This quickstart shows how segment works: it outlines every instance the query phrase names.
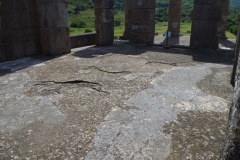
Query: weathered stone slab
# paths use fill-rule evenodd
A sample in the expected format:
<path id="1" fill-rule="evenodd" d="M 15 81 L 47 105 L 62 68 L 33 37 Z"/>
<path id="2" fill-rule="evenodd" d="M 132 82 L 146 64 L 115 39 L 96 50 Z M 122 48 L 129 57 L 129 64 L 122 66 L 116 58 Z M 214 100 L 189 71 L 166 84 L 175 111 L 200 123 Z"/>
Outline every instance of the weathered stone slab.
<path id="1" fill-rule="evenodd" d="M 153 33 L 155 30 L 155 21 L 135 21 L 131 23 L 132 27 L 132 29 L 131 27 L 132 32 L 141 33 Z"/>
<path id="2" fill-rule="evenodd" d="M 150 10 L 150 8 L 154 9 L 156 6 L 156 0 L 131 0 L 131 8 L 134 8 L 132 9 L 137 8 L 149 8 Z"/>
<path id="3" fill-rule="evenodd" d="M 26 41 L 14 42 L 8 43 L 5 47 L 6 54 L 7 60 L 14 60 L 28 56 L 37 54 L 36 49 L 36 42 L 32 40 L 33 41 Z"/>
<path id="4" fill-rule="evenodd" d="M 206 5 L 219 4 L 219 0 L 194 0 L 194 5 Z"/>
<path id="5" fill-rule="evenodd" d="M 112 9 L 113 7 L 113 0 L 94 0 L 94 5 L 95 9 L 99 8 Z"/>
<path id="6" fill-rule="evenodd" d="M 204 5 L 196 5 L 195 4 L 194 9 L 192 13 L 192 19 L 197 20 L 220 20 L 221 18 L 221 6 L 219 5 L 214 5 L 210 6 Z"/>
<path id="7" fill-rule="evenodd" d="M 71 47 L 72 48 L 82 47 L 85 46 L 92 45 L 96 44 L 96 33 L 86 33 L 84 34 L 77 35 L 71 36 L 70 35 Z"/>
<path id="8" fill-rule="evenodd" d="M 130 32 L 130 37 L 129 42 L 132 43 L 138 44 L 139 43 L 152 43 L 154 42 L 154 38 L 155 34 L 153 33 L 137 33 L 133 32 L 135 33 Z"/>
<path id="9" fill-rule="evenodd" d="M 94 10 L 96 18 L 95 19 L 95 24 L 109 23 L 113 23 L 114 19 L 114 13 L 113 9 L 101 9 L 97 8 L 96 10 L 95 8 L 95 12 Z"/>
<path id="10" fill-rule="evenodd" d="M 68 20 L 67 3 L 64 1 L 45 1 L 37 0 L 38 11 L 39 15 L 40 27 L 67 27 L 68 25 Z"/>
<path id="11" fill-rule="evenodd" d="M 131 9 L 129 12 L 130 21 L 154 21 L 155 19 L 155 9 L 147 9 L 144 8 L 140 9 Z"/>
<path id="12" fill-rule="evenodd" d="M 72 52 L 71 51 L 71 47 L 69 35 L 69 29 L 67 28 L 42 28 L 40 29 L 41 35 L 41 41 L 43 52 L 43 54 L 52 55 L 60 55 L 68 53 Z"/>
<path id="13" fill-rule="evenodd" d="M 0 42 L 0 62 L 6 61 L 7 60 L 6 57 L 5 48 L 4 44 L 1 44 Z"/>
<path id="14" fill-rule="evenodd" d="M 96 39 L 96 45 L 103 46 L 108 45 L 112 45 L 114 40 L 114 24 L 111 22 L 109 23 L 95 24 L 96 34 L 97 32 Z"/>

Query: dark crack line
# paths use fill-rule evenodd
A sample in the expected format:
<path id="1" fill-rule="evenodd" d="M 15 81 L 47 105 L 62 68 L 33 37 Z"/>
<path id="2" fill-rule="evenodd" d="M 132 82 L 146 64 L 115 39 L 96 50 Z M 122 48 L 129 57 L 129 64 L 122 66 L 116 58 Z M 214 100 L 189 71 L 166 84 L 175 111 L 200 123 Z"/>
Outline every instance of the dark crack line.
<path id="1" fill-rule="evenodd" d="M 176 66 L 179 64 L 186 63 L 191 63 L 189 62 L 184 62 L 170 63 L 158 61 L 148 61 L 150 62 L 146 62 L 145 64 L 149 64 L 156 63 L 165 64 L 169 65 Z"/>
<path id="2" fill-rule="evenodd" d="M 85 69 L 83 70 L 86 70 L 90 68 L 94 68 L 102 72 L 104 72 L 112 74 L 126 73 L 128 74 L 132 72 L 130 71 L 120 71 L 114 72 L 103 70 L 95 66 L 90 66 Z"/>
<path id="3" fill-rule="evenodd" d="M 74 80 L 72 81 L 38 81 L 42 84 L 35 84 L 38 85 L 42 85 L 48 83 L 63 84 L 85 84 L 96 85 L 103 86 L 101 84 L 94 82 L 85 81 L 81 80 Z"/>
<path id="4" fill-rule="evenodd" d="M 93 88 L 92 89 L 97 91 L 100 92 L 108 94 L 111 94 L 109 92 L 101 90 L 102 89 Z"/>

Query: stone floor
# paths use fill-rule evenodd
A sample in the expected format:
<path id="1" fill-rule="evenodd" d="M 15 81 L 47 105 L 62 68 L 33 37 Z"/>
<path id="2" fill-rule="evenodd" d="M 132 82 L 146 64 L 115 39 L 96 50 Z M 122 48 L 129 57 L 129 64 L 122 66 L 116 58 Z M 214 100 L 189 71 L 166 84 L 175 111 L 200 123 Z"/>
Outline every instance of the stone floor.
<path id="1" fill-rule="evenodd" d="M 26 58 L 15 61 L 0 63 L 0 159 L 6 160 L 11 159 L 41 159 L 116 160 L 173 160 L 218 159 L 220 154 L 225 134 L 229 109 L 232 101 L 233 89 L 229 82 L 232 66 L 233 53 L 229 51 L 220 52 L 182 49 L 173 49 L 165 50 L 161 47 L 133 45 L 115 42 L 113 46 L 105 47 L 98 47 L 92 46 L 75 49 L 69 54 L 59 57 L 49 57 L 39 56 Z"/>

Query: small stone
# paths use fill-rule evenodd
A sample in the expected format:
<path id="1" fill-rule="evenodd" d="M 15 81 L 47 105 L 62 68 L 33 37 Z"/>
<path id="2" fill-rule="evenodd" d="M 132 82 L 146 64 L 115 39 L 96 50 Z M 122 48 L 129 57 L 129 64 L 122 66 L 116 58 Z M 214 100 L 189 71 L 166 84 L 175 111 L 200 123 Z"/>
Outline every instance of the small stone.
<path id="1" fill-rule="evenodd" d="M 178 144 L 178 148 L 182 148 L 182 145 L 180 144 Z"/>

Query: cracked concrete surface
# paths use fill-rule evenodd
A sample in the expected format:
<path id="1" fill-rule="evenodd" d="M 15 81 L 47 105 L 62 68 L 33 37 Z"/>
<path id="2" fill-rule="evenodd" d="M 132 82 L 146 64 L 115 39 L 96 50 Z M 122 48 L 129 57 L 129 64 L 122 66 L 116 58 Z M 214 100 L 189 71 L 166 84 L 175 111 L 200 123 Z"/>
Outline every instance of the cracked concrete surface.
<path id="1" fill-rule="evenodd" d="M 91 46 L 74 49 L 71 54 L 60 57 L 52 58 L 39 56 L 0 64 L 0 151 L 0 158 L 5 159 L 84 159 L 88 160 L 99 159 L 111 160 L 116 159 L 133 160 L 146 159 L 158 160 L 195 159 L 218 159 L 225 134 L 226 126 L 233 90 L 229 82 L 233 55 L 216 52 L 193 51 L 184 49 L 175 49 L 165 50 L 159 47 L 137 46 L 126 44 L 116 43 L 112 46 L 103 48 Z"/>

